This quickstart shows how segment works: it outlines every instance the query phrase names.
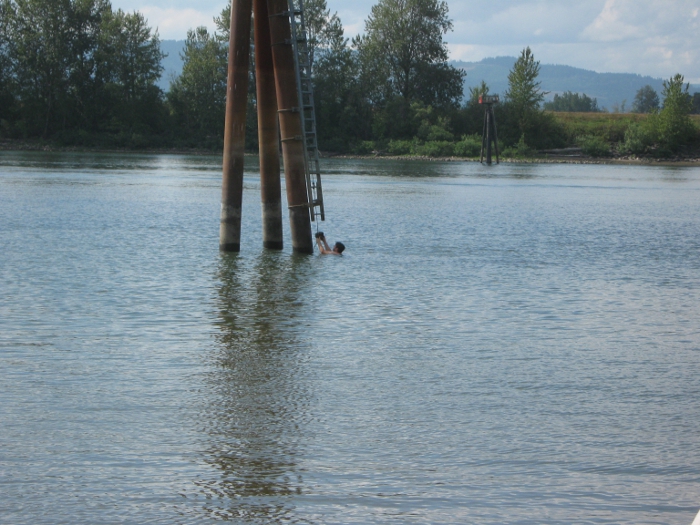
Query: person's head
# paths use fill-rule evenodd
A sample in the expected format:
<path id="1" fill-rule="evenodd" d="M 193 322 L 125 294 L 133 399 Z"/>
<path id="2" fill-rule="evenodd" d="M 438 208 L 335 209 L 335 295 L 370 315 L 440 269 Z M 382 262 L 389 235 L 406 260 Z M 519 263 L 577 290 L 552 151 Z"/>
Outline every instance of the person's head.
<path id="1" fill-rule="evenodd" d="M 333 248 L 333 251 L 339 254 L 340 254 L 344 251 L 345 247 L 343 243 L 339 242 L 336 242 Z"/>

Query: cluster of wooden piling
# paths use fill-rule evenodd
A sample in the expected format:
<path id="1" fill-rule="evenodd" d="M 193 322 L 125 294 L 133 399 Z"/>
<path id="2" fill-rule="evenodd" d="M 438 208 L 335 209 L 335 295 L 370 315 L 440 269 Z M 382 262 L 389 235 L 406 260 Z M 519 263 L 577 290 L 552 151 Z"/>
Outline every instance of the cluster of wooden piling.
<path id="1" fill-rule="evenodd" d="M 484 163 L 484 152 L 486 155 L 486 165 L 492 165 L 492 145 L 495 145 L 496 161 L 499 164 L 499 153 L 495 115 L 492 107 L 499 102 L 499 95 L 480 95 L 477 101 L 485 107 L 484 124 L 482 136 L 482 145 L 481 149 L 480 162 Z"/>
<path id="2" fill-rule="evenodd" d="M 310 207 L 306 184 L 306 165 L 303 139 L 303 111 L 298 107 L 299 102 L 288 5 L 287 0 L 232 0 L 224 141 L 220 249 L 226 251 L 240 251 L 245 136 L 251 27 L 251 14 L 254 22 L 257 104 L 263 230 L 263 244 L 266 248 L 281 249 L 283 245 L 279 147 L 281 141 L 293 251 L 301 253 L 313 253 Z"/>

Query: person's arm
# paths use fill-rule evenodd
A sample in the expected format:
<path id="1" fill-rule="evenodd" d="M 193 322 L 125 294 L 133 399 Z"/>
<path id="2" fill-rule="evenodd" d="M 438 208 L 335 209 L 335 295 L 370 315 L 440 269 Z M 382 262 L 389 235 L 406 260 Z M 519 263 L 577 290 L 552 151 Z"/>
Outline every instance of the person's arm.
<path id="1" fill-rule="evenodd" d="M 326 254 L 330 253 L 330 251 L 324 237 L 317 237 L 316 240 L 319 250 L 321 254 Z"/>
<path id="2" fill-rule="evenodd" d="M 323 254 L 334 254 L 333 250 L 330 248 L 325 237 L 326 236 L 316 237 L 317 244 L 319 248 L 320 253 Z"/>
<path id="3" fill-rule="evenodd" d="M 321 239 L 325 248 L 325 249 L 328 253 L 332 252 L 332 249 L 330 248 L 324 234 L 324 236 L 321 237 Z"/>

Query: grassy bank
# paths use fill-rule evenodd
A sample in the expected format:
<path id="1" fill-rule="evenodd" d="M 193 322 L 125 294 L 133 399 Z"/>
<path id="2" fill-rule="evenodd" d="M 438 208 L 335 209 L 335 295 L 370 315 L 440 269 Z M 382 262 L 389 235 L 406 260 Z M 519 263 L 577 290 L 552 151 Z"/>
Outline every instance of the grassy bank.
<path id="1" fill-rule="evenodd" d="M 646 114 L 550 112 L 544 113 L 554 125 L 547 126 L 543 133 L 556 134 L 559 152 L 550 150 L 538 151 L 530 148 L 525 144 L 499 144 L 502 159 L 529 160 L 535 161 L 556 159 L 560 162 L 603 159 L 634 160 L 638 157 L 625 152 L 622 147 L 627 129 L 650 118 Z M 363 141 L 349 153 L 340 154 L 329 151 L 322 152 L 325 157 L 343 156 L 363 158 L 370 157 L 425 159 L 479 160 L 482 138 L 477 134 L 470 134 L 455 140 L 427 140 Z M 34 140 L 0 139 L 0 150 L 35 151 L 85 151 L 198 154 L 220 154 L 222 148 L 217 144 L 208 148 L 184 147 L 180 144 L 96 144 L 68 145 L 59 140 Z M 700 158 L 700 115 L 691 115 L 690 119 L 695 129 L 695 139 L 677 155 L 664 155 L 664 159 L 672 161 L 696 160 Z M 642 158 L 654 159 L 654 155 L 641 155 Z M 258 154 L 251 150 L 248 154 Z"/>
<path id="2" fill-rule="evenodd" d="M 577 137 L 584 135 L 593 135 L 603 138 L 611 143 L 620 142 L 624 139 L 625 130 L 633 123 L 648 119 L 649 114 L 621 113 L 588 113 L 566 112 L 550 112 L 565 131 L 568 142 L 573 143 Z M 700 115 L 690 115 L 691 120 L 700 133 Z"/>
<path id="3" fill-rule="evenodd" d="M 550 112 L 554 119 L 563 129 L 567 146 L 575 146 L 578 139 L 584 136 L 593 136 L 601 138 L 611 144 L 621 142 L 624 138 L 625 132 L 631 124 L 646 119 L 648 115 L 644 114 L 622 113 L 602 113 Z"/>

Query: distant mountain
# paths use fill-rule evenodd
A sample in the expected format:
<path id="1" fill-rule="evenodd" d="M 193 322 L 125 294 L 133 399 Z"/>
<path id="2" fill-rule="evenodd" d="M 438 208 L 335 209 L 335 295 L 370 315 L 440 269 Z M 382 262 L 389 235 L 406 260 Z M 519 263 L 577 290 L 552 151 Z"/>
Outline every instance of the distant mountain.
<path id="1" fill-rule="evenodd" d="M 550 101 L 554 95 L 569 91 L 586 95 L 597 100 L 599 107 L 611 109 L 615 105 L 620 106 L 625 100 L 627 109 L 631 108 L 636 92 L 645 85 L 650 85 L 661 95 L 663 79 L 633 74 L 617 73 L 599 73 L 569 66 L 542 64 L 539 78 L 542 84 L 542 90 L 551 92 L 545 98 Z M 507 76 L 515 61 L 516 57 L 495 57 L 476 62 L 453 61 L 451 64 L 466 71 L 465 94 L 469 93 L 468 88 L 479 85 L 483 79 L 488 84 L 493 94 L 504 94 L 508 87 Z M 161 50 L 168 55 L 162 62 L 164 70 L 158 85 L 165 91 L 169 91 L 170 81 L 182 73 L 183 62 L 180 55 L 184 49 L 185 40 L 161 40 Z M 700 92 L 700 85 L 691 85 L 690 93 Z"/>
<path id="2" fill-rule="evenodd" d="M 550 101 L 555 94 L 560 94 L 566 91 L 587 95 L 598 100 L 598 107 L 611 109 L 614 105 L 621 106 L 624 101 L 627 109 L 631 108 L 636 92 L 645 85 L 650 85 L 661 95 L 663 79 L 634 74 L 618 73 L 599 73 L 569 66 L 542 64 L 539 77 L 542 89 L 550 92 L 545 98 Z M 482 80 L 486 82 L 493 94 L 504 94 L 508 86 L 507 76 L 515 61 L 515 57 L 484 58 L 481 62 L 467 62 L 455 61 L 451 64 L 468 72 L 465 84 L 465 95 L 469 93 L 468 88 L 478 86 Z M 690 93 L 700 91 L 700 86 L 691 85 Z"/>
<path id="3" fill-rule="evenodd" d="M 185 40 L 161 40 L 161 51 L 167 54 L 162 63 L 164 70 L 160 79 L 157 85 L 164 91 L 168 91 L 171 80 L 180 75 L 182 71 L 183 63 L 180 54 L 184 49 L 185 45 Z"/>

